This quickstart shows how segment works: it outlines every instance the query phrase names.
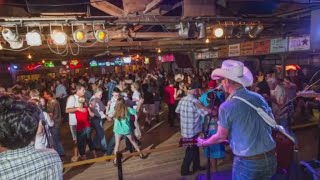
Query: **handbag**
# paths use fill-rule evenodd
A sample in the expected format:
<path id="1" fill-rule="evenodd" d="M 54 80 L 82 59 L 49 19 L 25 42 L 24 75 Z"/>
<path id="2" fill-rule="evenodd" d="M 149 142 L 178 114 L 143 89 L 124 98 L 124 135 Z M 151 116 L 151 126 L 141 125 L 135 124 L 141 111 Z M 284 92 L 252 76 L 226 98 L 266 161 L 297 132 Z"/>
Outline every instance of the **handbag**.
<path id="1" fill-rule="evenodd" d="M 272 136 L 276 143 L 277 163 L 278 169 L 284 169 L 289 170 L 290 166 L 294 160 L 294 150 L 295 140 L 292 136 L 288 134 L 282 126 L 277 124 L 273 117 L 272 117 L 265 112 L 262 108 L 258 107 L 255 106 L 246 100 L 242 98 L 237 96 L 233 96 L 232 98 L 238 99 L 245 103 L 251 107 L 256 110 L 256 111 L 259 115 L 267 124 L 273 128 Z"/>

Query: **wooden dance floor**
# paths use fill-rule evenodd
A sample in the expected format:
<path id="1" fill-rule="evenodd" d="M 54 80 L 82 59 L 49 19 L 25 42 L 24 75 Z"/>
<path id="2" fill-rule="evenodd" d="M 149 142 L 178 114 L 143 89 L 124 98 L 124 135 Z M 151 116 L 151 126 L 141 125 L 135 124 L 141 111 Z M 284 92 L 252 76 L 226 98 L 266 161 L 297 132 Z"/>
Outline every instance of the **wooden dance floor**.
<path id="1" fill-rule="evenodd" d="M 123 176 L 125 180 L 136 179 L 166 180 L 185 179 L 195 179 L 198 173 L 205 173 L 205 171 L 199 172 L 191 176 L 183 177 L 180 176 L 180 168 L 184 155 L 184 148 L 174 149 L 157 152 L 149 153 L 146 159 L 141 159 L 138 157 L 131 157 L 123 160 Z M 93 164 L 80 166 L 72 168 L 66 168 L 64 174 L 64 179 L 91 180 L 95 180 L 118 179 L 117 168 L 113 165 L 112 160 L 108 162 L 100 162 Z M 165 119 L 164 121 L 159 123 L 153 122 L 153 126 L 158 126 L 149 132 L 145 133 L 151 128 L 146 128 L 142 140 L 142 149 L 146 150 L 151 148 L 156 149 L 160 147 L 172 146 L 179 142 L 180 134 L 180 127 L 170 128 Z M 304 129 L 296 130 L 296 135 L 298 136 L 300 149 L 299 155 L 299 159 L 307 160 L 311 160 L 316 157 L 317 149 L 317 128 L 313 127 Z M 68 164 L 72 155 L 71 138 L 67 123 L 65 123 L 62 129 L 63 136 L 62 137 L 63 145 L 67 154 L 66 162 Z M 219 161 L 219 171 L 227 171 L 232 169 L 232 161 L 230 155 L 223 161 Z M 105 126 L 108 141 L 109 140 L 112 132 L 112 124 L 108 121 Z M 205 167 L 206 159 L 201 154 L 201 165 Z M 121 149 L 125 149 L 124 139 L 121 144 Z M 87 158 L 91 158 L 90 152 Z M 129 153 L 128 151 L 124 153 Z"/>

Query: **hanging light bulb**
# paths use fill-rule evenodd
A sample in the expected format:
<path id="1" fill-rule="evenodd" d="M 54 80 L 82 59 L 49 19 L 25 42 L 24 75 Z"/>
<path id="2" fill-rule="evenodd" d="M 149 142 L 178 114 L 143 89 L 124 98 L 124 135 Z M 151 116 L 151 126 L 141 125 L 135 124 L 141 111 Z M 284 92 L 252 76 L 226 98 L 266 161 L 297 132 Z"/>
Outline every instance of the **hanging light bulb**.
<path id="1" fill-rule="evenodd" d="M 206 44 L 210 43 L 210 41 L 208 37 L 205 41 L 205 43 L 208 43 Z"/>
<path id="2" fill-rule="evenodd" d="M 223 28 L 219 27 L 215 28 L 213 32 L 215 37 L 218 38 L 220 38 L 224 36 L 224 32 Z"/>
<path id="3" fill-rule="evenodd" d="M 59 45 L 65 45 L 67 42 L 67 37 L 66 33 L 65 33 L 61 31 L 54 30 L 51 34 L 51 38 L 52 38 L 54 44 Z"/>
<path id="4" fill-rule="evenodd" d="M 42 42 L 41 35 L 38 31 L 34 30 L 32 31 L 27 33 L 26 36 L 26 40 L 28 45 L 31 46 L 38 46 L 42 45 Z"/>
<path id="5" fill-rule="evenodd" d="M 1 43 L 0 44 L 0 50 L 3 50 L 3 47 Z"/>
<path id="6" fill-rule="evenodd" d="M 27 58 L 30 59 L 32 59 L 32 55 L 30 54 L 28 54 Z"/>
<path id="7" fill-rule="evenodd" d="M 161 49 L 159 47 L 157 51 L 159 53 L 161 53 Z"/>

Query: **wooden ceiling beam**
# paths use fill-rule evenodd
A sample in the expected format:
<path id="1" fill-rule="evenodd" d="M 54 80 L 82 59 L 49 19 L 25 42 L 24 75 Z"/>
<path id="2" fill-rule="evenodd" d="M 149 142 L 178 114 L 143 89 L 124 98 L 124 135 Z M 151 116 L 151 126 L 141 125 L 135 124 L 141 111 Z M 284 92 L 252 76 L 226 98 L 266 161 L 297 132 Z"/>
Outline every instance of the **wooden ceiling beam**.
<path id="1" fill-rule="evenodd" d="M 104 1 L 97 2 L 96 0 L 90 0 L 92 6 L 104 12 L 113 16 L 120 17 L 126 16 L 125 15 L 125 14 L 123 10 L 116 6 L 108 2 Z"/>
<path id="2" fill-rule="evenodd" d="M 154 0 L 152 1 L 148 4 L 143 12 L 143 14 L 146 14 L 152 10 L 164 0 Z"/>

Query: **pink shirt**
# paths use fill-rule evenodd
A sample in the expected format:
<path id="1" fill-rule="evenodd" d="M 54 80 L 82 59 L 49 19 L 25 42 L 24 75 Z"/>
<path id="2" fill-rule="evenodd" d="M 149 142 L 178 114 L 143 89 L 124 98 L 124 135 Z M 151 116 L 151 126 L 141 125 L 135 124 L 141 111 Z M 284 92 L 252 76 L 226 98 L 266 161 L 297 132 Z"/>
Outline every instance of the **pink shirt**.
<path id="1" fill-rule="evenodd" d="M 172 86 L 166 86 L 165 89 L 165 103 L 170 105 L 174 105 L 175 104 L 174 91 L 174 87 Z"/>

